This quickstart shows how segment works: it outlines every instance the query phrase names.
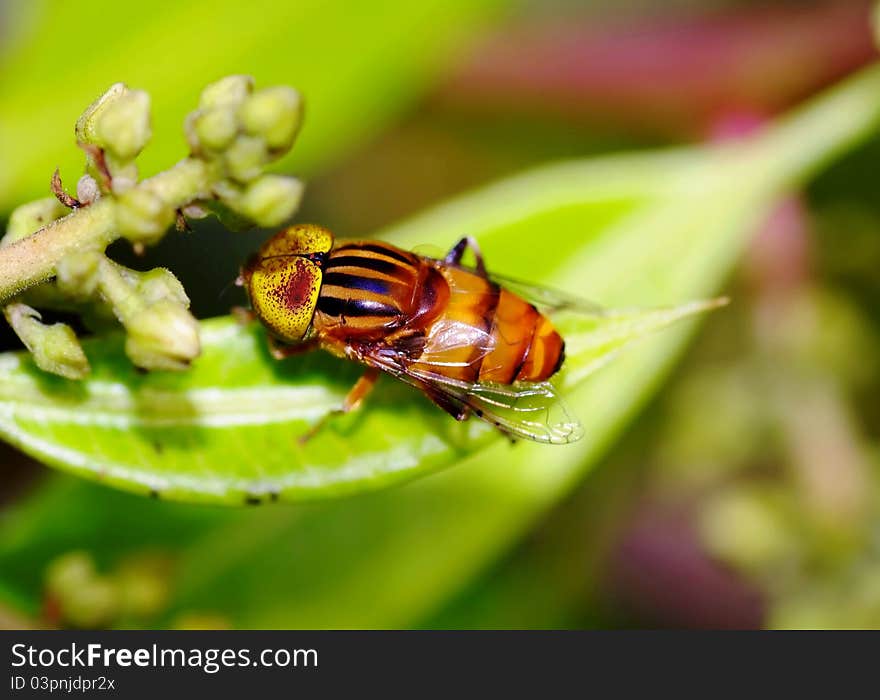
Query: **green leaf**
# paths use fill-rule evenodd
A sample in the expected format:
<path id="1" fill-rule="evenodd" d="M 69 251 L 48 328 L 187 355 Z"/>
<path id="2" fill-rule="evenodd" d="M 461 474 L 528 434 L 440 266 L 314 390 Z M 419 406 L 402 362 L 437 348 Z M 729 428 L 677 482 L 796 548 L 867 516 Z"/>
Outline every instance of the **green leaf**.
<path id="1" fill-rule="evenodd" d="M 25 353 L 0 357 L 0 435 L 46 462 L 103 483 L 169 499 L 240 504 L 270 499 L 295 500 L 331 496 L 392 484 L 451 463 L 499 437 L 486 423 L 458 424 L 410 389 L 387 380 L 361 413 L 334 421 L 303 447 L 296 438 L 307 431 L 310 424 L 338 406 L 359 371 L 345 362 L 322 354 L 278 363 L 268 355 L 264 334 L 255 325 L 245 328 L 228 318 L 202 323 L 204 354 L 187 373 L 138 375 L 126 358 L 121 337 L 89 341 L 85 346 L 95 372 L 83 382 L 65 381 L 41 372 Z M 707 307 L 690 303 L 678 309 L 620 313 L 571 319 L 561 327 L 568 341 L 570 369 L 565 387 L 571 389 L 628 342 Z"/>
<path id="2" fill-rule="evenodd" d="M 690 328 L 685 325 L 653 335 L 578 386 L 569 401 L 588 431 L 584 441 L 562 448 L 498 441 L 453 467 L 401 487 L 310 506 L 225 510 L 151 502 L 80 483 L 67 483 L 16 508 L 0 526 L 0 572 L 7 589 L 32 593 L 47 558 L 75 545 L 112 559 L 129 536 L 131 548 L 159 544 L 177 553 L 174 605 L 168 616 L 184 610 L 217 610 L 241 627 L 391 627 L 415 625 L 499 555 L 584 474 L 660 381 L 682 348 Z M 464 231 L 486 239 L 486 256 L 497 269 L 541 282 L 551 282 L 609 305 L 672 304 L 716 294 L 746 240 L 780 194 L 800 183 L 826 161 L 869 133 L 880 117 L 880 69 L 871 68 L 750 142 L 689 152 L 620 156 L 548 168 L 468 196 L 413 221 L 388 234 L 400 243 L 447 243 Z M 164 530 L 151 536 L 151 526 Z"/>
<path id="3" fill-rule="evenodd" d="M 0 60 L 0 214 L 28 199 L 46 194 L 53 169 L 59 165 L 66 181 L 74 182 L 83 169 L 83 156 L 74 145 L 73 127 L 80 113 L 107 87 L 118 80 L 148 92 L 152 100 L 153 140 L 139 161 L 145 175 L 166 168 L 186 154 L 182 123 L 205 84 L 226 74 L 239 73 L 253 74 L 259 85 L 292 84 L 305 96 L 307 121 L 297 144 L 282 167 L 306 173 L 340 154 L 400 112 L 424 88 L 461 36 L 486 20 L 501 0 L 382 0 L 365 4 L 339 0 L 284 2 L 223 0 L 170 3 L 134 15 L 126 4 L 110 0 L 96 0 L 78 5 L 57 1 L 13 5 L 17 41 L 8 43 Z"/>

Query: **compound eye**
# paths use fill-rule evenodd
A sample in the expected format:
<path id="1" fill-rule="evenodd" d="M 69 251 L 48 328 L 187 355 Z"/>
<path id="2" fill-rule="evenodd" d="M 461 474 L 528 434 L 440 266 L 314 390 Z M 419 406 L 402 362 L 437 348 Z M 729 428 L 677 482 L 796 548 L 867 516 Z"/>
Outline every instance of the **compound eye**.
<path id="1" fill-rule="evenodd" d="M 254 312 L 266 327 L 281 340 L 289 342 L 302 341 L 310 326 L 318 300 L 322 276 L 320 266 L 304 257 L 288 257 L 271 257 L 256 261 L 247 280 L 247 290 Z"/>
<path id="2" fill-rule="evenodd" d="M 328 229 L 312 224 L 298 224 L 281 230 L 264 243 L 258 253 L 258 257 L 262 258 L 287 255 L 309 255 L 329 252 L 333 244 L 333 235 Z"/>

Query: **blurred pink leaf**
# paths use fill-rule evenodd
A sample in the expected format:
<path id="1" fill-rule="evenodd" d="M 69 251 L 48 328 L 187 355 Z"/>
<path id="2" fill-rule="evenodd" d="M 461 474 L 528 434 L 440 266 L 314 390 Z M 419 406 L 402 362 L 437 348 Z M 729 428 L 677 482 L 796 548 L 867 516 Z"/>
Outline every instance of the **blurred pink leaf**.
<path id="1" fill-rule="evenodd" d="M 587 118 L 625 127 L 678 136 L 703 135 L 717 119 L 729 112 L 772 115 L 876 57 L 869 20 L 870 2 L 827 0 L 817 3 L 789 4 L 783 7 L 743 9 L 703 15 L 641 19 L 634 23 L 610 23 L 591 19 L 535 22 L 509 27 L 476 46 L 470 58 L 444 88 L 442 99 L 451 104 L 528 111 L 552 111 L 570 119 Z"/>

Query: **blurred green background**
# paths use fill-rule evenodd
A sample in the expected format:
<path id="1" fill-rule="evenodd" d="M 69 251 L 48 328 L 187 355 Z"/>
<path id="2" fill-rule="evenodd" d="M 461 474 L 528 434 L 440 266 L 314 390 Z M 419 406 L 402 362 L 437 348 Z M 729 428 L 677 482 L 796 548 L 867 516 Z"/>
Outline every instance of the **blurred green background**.
<path id="1" fill-rule="evenodd" d="M 880 407 L 880 202 L 877 185 L 880 137 L 861 145 L 806 187 L 781 199 L 755 233 L 726 291 L 735 303 L 710 317 L 671 377 L 596 467 L 510 548 L 425 581 L 416 574 L 424 540 L 368 543 L 376 559 L 359 561 L 358 512 L 377 518 L 376 495 L 311 506 L 277 506 L 237 511 L 156 503 L 55 474 L 5 445 L 0 448 L 0 626 L 158 627 L 379 626 L 464 628 L 697 627 L 880 627 Z M 0 1 L 0 220 L 22 201 L 46 194 L 52 170 L 78 174 L 82 162 L 71 127 L 84 106 L 116 79 L 148 91 L 153 98 L 154 138 L 140 163 L 148 176 L 184 154 L 180 124 L 204 84 L 229 73 L 252 73 L 260 85 L 292 83 L 304 94 L 308 110 L 301 140 L 277 169 L 304 176 L 309 186 L 298 220 L 317 221 L 345 235 L 366 235 L 467 189 L 554 159 L 741 138 L 876 58 L 868 19 L 870 4 L 860 0 L 613 2 L 462 0 L 359 2 L 159 2 L 136 14 L 124 3 L 99 0 L 85 4 Z M 143 259 L 116 245 L 115 257 L 138 268 L 166 264 L 180 275 L 198 317 L 219 316 L 240 300 L 227 286 L 263 234 L 229 234 L 207 220 L 188 236 L 169 236 Z M 375 591 L 386 580 L 435 595 L 406 596 L 372 612 Z M 413 508 L 409 521 L 414 532 L 430 526 L 430 509 Z M 13 335 L 3 329 L 3 350 L 19 347 Z M 309 548 L 285 547 L 294 532 Z"/>

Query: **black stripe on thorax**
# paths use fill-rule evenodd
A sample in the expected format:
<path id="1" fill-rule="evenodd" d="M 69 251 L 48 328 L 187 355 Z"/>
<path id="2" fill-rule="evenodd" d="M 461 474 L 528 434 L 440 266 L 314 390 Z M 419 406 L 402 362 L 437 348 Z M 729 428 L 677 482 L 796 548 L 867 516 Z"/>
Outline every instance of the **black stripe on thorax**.
<path id="1" fill-rule="evenodd" d="M 329 259 L 325 267 L 325 274 L 336 268 L 344 267 L 359 268 L 369 271 L 377 272 L 389 275 L 399 275 L 406 272 L 412 273 L 412 268 L 410 265 L 404 266 L 397 262 L 386 260 L 364 255 L 333 255 Z"/>
<path id="2" fill-rule="evenodd" d="M 336 286 L 348 289 L 371 292 L 376 294 L 387 295 L 390 293 L 391 285 L 396 283 L 403 284 L 403 281 L 391 280 L 369 276 L 339 272 L 330 271 L 323 275 L 323 284 Z"/>
<path id="3" fill-rule="evenodd" d="M 414 256 L 389 245 L 378 243 L 362 242 L 364 243 L 356 243 L 344 244 L 338 247 L 337 250 L 353 251 L 362 250 L 367 251 L 385 256 L 405 264 L 410 265 L 414 264 Z"/>
<path id="4" fill-rule="evenodd" d="M 367 317 L 371 316 L 388 317 L 397 317 L 401 314 L 396 307 L 369 298 L 352 298 L 346 299 L 322 294 L 319 298 L 317 306 L 319 311 L 330 316 L 343 317 Z"/>

